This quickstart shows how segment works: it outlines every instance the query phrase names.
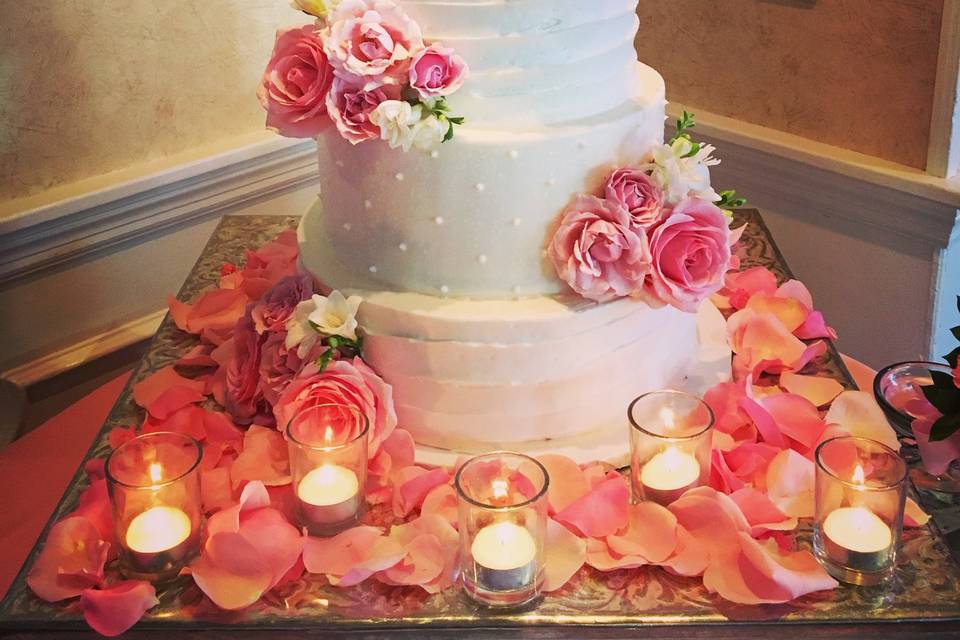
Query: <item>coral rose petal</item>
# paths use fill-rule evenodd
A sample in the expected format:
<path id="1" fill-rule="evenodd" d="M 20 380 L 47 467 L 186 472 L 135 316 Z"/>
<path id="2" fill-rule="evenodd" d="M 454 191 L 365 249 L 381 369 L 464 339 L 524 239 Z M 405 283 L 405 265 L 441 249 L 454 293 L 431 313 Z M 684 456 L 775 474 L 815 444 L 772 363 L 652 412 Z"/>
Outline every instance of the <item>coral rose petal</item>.
<path id="1" fill-rule="evenodd" d="M 643 502 L 629 507 L 627 530 L 623 534 L 607 536 L 607 544 L 611 550 L 622 555 L 640 556 L 652 563 L 661 563 L 674 553 L 676 546 L 677 517 L 665 507 L 653 502 Z"/>
<path id="2" fill-rule="evenodd" d="M 756 294 L 749 299 L 746 308 L 751 309 L 760 314 L 768 313 L 777 317 L 787 330 L 792 333 L 804 323 L 809 313 L 809 309 L 793 298 L 786 298 L 764 294 Z"/>
<path id="3" fill-rule="evenodd" d="M 791 299 L 795 300 L 807 309 L 813 309 L 813 302 L 811 294 L 805 285 L 802 282 L 792 279 L 779 286 L 775 293 L 776 297 Z"/>
<path id="4" fill-rule="evenodd" d="M 589 485 L 583 472 L 577 463 L 565 456 L 550 454 L 539 456 L 538 460 L 546 468 L 550 481 L 548 492 L 548 501 L 551 512 L 558 513 L 564 510 L 571 504 L 585 495 L 589 490 Z"/>
<path id="5" fill-rule="evenodd" d="M 815 339 L 830 339 L 835 340 L 837 337 L 837 332 L 831 327 L 827 325 L 823 314 L 819 311 L 813 311 L 807 317 L 804 323 L 794 331 L 794 335 L 799 338 L 804 340 Z"/>
<path id="6" fill-rule="evenodd" d="M 929 522 L 930 517 L 913 499 L 908 497 L 906 501 L 904 519 L 904 526 L 911 527 L 923 527 Z"/>
<path id="7" fill-rule="evenodd" d="M 711 450 L 711 469 L 710 486 L 723 493 L 729 494 L 744 487 L 744 483 L 730 468 L 723 452 L 718 447 Z"/>
<path id="8" fill-rule="evenodd" d="M 772 539 L 762 543 L 754 539 L 747 534 L 740 533 L 741 552 L 738 565 L 744 584 L 748 591 L 745 598 L 739 600 L 735 594 L 719 594 L 735 602 L 746 604 L 773 603 L 787 602 L 812 592 L 834 589 L 838 586 L 837 581 L 830 577 L 812 554 L 808 551 L 782 551 Z M 752 600 L 748 594 L 752 594 Z"/>
<path id="9" fill-rule="evenodd" d="M 100 583 L 104 574 L 104 566 L 111 546 L 102 539 L 99 532 L 91 522 L 83 517 L 72 516 L 59 521 L 52 527 L 40 553 L 27 575 L 26 581 L 33 593 L 45 601 L 54 602 L 78 596 L 83 590 Z"/>
<path id="10" fill-rule="evenodd" d="M 773 294 L 777 288 L 777 279 L 775 274 L 765 267 L 754 267 L 738 272 L 729 273 L 726 277 L 726 282 L 724 292 L 733 307 L 739 309 L 745 307 L 751 297 L 758 293 Z"/>
<path id="11" fill-rule="evenodd" d="M 214 289 L 201 294 L 192 307 L 186 320 L 187 330 L 191 333 L 200 334 L 207 330 L 219 331 L 232 329 L 237 322 L 244 314 L 250 299 L 242 289 Z"/>
<path id="12" fill-rule="evenodd" d="M 401 429 L 396 429 L 382 442 L 382 451 L 388 454 L 391 459 L 393 468 L 400 469 L 414 464 L 415 456 L 415 444 L 412 436 L 408 431 Z"/>
<path id="13" fill-rule="evenodd" d="M 395 481 L 393 508 L 394 514 L 399 517 L 404 517 L 413 511 L 420 508 L 427 495 L 435 488 L 449 482 L 449 476 L 443 468 L 428 470 L 418 467 L 408 467 L 398 472 Z"/>
<path id="14" fill-rule="evenodd" d="M 458 501 L 456 493 L 453 487 L 448 484 L 442 484 L 431 490 L 424 499 L 421 509 L 421 515 L 437 515 L 443 518 L 453 526 L 457 526 L 458 518 Z"/>
<path id="15" fill-rule="evenodd" d="M 758 431 L 765 442 L 778 448 L 783 448 L 787 446 L 780 428 L 777 422 L 765 407 L 756 401 L 747 397 L 740 399 L 740 407 L 753 421 Z"/>
<path id="16" fill-rule="evenodd" d="M 114 520 L 105 479 L 92 481 L 89 487 L 82 492 L 79 498 L 78 508 L 69 515 L 74 516 L 80 516 L 85 518 L 95 526 L 103 541 L 113 541 L 115 534 Z"/>
<path id="17" fill-rule="evenodd" d="M 201 471 L 201 498 L 204 512 L 208 514 L 226 509 L 234 503 L 234 499 L 229 468 L 224 467 Z"/>
<path id="18" fill-rule="evenodd" d="M 752 534 L 758 535 L 764 530 L 791 530 L 797 527 L 797 518 L 790 518 L 779 509 L 770 499 L 767 495 L 753 488 L 747 487 L 735 492 L 730 496 L 738 506 L 752 527 Z"/>
<path id="19" fill-rule="evenodd" d="M 306 538 L 304 546 L 304 564 L 309 572 L 325 574 L 333 583 L 344 587 L 358 584 L 378 571 L 387 570 L 405 557 L 407 551 L 397 541 L 386 537 L 377 527 L 361 526 L 345 531 L 331 538 Z"/>
<path id="20" fill-rule="evenodd" d="M 288 452 L 287 444 L 282 434 L 275 429 L 252 425 L 245 435 L 243 449 L 230 470 L 235 487 L 246 481 L 261 481 L 264 485 L 276 486 L 290 483 Z"/>
<path id="21" fill-rule="evenodd" d="M 87 589 L 81 594 L 80 603 L 86 622 L 99 634 L 109 637 L 120 635 L 136 624 L 148 610 L 159 604 L 154 587 L 147 581 L 123 581 L 101 590 Z"/>
<path id="22" fill-rule="evenodd" d="M 201 556 L 190 565 L 190 570 L 197 585 L 219 608 L 227 610 L 236 610 L 245 608 L 256 602 L 271 585 L 274 579 L 274 573 L 255 547 L 239 533 L 221 532 L 209 537 Z"/>
<path id="23" fill-rule="evenodd" d="M 649 564 L 645 558 L 638 556 L 625 556 L 617 553 L 610 548 L 606 541 L 602 539 L 588 538 L 586 542 L 586 564 L 600 571 L 606 572 L 621 569 L 632 569 Z"/>
<path id="24" fill-rule="evenodd" d="M 608 477 L 598 484 L 587 494 L 576 500 L 556 515 L 558 521 L 572 527 L 584 536 L 598 538 L 614 534 L 625 527 L 628 521 L 627 505 L 629 498 L 629 489 L 625 479 L 618 474 L 614 477 Z"/>
<path id="25" fill-rule="evenodd" d="M 887 421 L 883 412 L 875 400 L 872 394 L 859 391 L 845 391 L 834 400 L 824 419 L 829 424 L 837 424 L 843 427 L 850 435 L 872 439 L 881 442 L 895 451 L 899 451 L 899 444 L 896 433 Z"/>
<path id="26" fill-rule="evenodd" d="M 678 575 L 687 576 L 697 576 L 702 574 L 705 570 L 709 561 L 709 553 L 706 547 L 699 545 L 696 540 L 683 526 L 677 526 L 677 544 L 674 552 L 662 565 Z"/>
<path id="27" fill-rule="evenodd" d="M 379 580 L 389 584 L 416 584 L 429 593 L 436 593 L 452 585 L 457 573 L 457 563 L 459 552 L 459 536 L 456 530 L 442 517 L 435 515 L 421 517 L 404 525 L 394 526 L 388 536 L 406 550 L 402 560 L 392 567 L 377 574 Z M 431 578 L 426 578 L 438 564 L 441 569 Z"/>
<path id="28" fill-rule="evenodd" d="M 199 395 L 202 400 L 205 384 L 201 381 L 191 380 L 179 375 L 172 365 L 163 368 L 135 384 L 133 388 L 133 396 L 136 403 L 149 411 L 151 406 L 162 394 L 175 387 L 182 387 Z M 161 416 L 166 417 L 169 412 Z"/>
<path id="29" fill-rule="evenodd" d="M 549 518 L 547 523 L 544 559 L 544 580 L 543 591 L 549 592 L 559 589 L 569 581 L 579 570 L 583 565 L 586 559 L 586 542 L 562 525 Z"/>
<path id="30" fill-rule="evenodd" d="M 767 468 L 766 480 L 767 494 L 774 505 L 787 515 L 795 518 L 810 517 L 814 516 L 814 481 L 815 475 L 813 462 L 795 451 L 789 449 L 781 452 L 771 461 Z"/>
<path id="31" fill-rule="evenodd" d="M 256 549 L 273 573 L 272 586 L 278 583 L 300 558 L 303 547 L 303 537 L 298 529 L 291 524 L 279 510 L 267 507 L 255 510 L 247 514 L 242 514 L 239 533 Z"/>
<path id="32" fill-rule="evenodd" d="M 813 404 L 818 407 L 827 405 L 843 391 L 844 387 L 833 378 L 803 375 L 787 371 L 782 373 L 778 383 L 788 392 L 805 398 Z"/>
<path id="33" fill-rule="evenodd" d="M 436 579 L 444 569 L 444 550 L 442 544 L 438 538 L 432 534 L 425 533 L 415 537 L 404 546 L 405 555 L 400 562 L 383 571 L 382 574 L 390 584 L 403 585 L 424 585 Z"/>
<path id="34" fill-rule="evenodd" d="M 781 433 L 801 445 L 806 449 L 810 449 L 818 441 L 826 426 L 821 419 L 816 406 L 804 397 L 788 393 L 780 393 L 766 397 L 759 402 L 775 421 Z"/>

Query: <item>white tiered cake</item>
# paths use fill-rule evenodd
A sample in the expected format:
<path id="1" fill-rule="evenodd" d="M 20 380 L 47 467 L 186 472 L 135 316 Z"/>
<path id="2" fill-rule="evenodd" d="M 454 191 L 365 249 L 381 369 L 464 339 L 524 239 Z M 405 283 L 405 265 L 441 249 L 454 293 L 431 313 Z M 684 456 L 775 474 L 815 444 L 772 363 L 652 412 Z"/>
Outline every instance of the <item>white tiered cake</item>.
<path id="1" fill-rule="evenodd" d="M 697 316 L 666 305 L 657 309 L 629 296 L 600 304 L 575 295 L 557 275 L 546 250 L 563 210 L 577 193 L 596 193 L 614 168 L 632 163 L 663 142 L 665 111 L 664 81 L 656 71 L 636 61 L 633 40 L 637 29 L 636 0 L 398 0 L 397 4 L 422 28 L 425 42 L 441 41 L 469 62 L 470 75 L 450 104 L 467 119 L 455 139 L 433 151 L 401 152 L 377 141 L 354 146 L 330 126 L 318 138 L 322 198 L 300 226 L 301 261 L 324 287 L 362 295 L 359 320 L 365 335 L 365 359 L 393 386 L 400 423 L 423 446 L 470 452 L 494 448 L 535 449 L 548 440 L 556 452 L 572 436 L 587 446 L 613 438 L 625 445 L 625 409 L 632 398 L 651 389 L 688 386 L 691 373 L 708 378 L 699 382 L 712 385 L 727 366 L 704 367 L 698 357 Z"/>

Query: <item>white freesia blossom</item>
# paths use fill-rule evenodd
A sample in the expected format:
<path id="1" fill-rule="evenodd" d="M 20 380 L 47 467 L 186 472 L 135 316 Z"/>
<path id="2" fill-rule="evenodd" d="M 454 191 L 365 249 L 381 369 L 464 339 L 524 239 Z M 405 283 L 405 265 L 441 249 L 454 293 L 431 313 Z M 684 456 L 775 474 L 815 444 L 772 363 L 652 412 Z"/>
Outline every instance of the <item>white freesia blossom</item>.
<path id="1" fill-rule="evenodd" d="M 387 142 L 394 149 L 402 147 L 404 151 L 409 151 L 414 143 L 416 135 L 416 127 L 422 117 L 422 106 L 418 105 L 414 107 L 406 102 L 398 100 L 388 100 L 381 103 L 370 115 L 370 121 L 380 129 L 381 138 Z"/>
<path id="2" fill-rule="evenodd" d="M 449 127 L 448 123 L 442 120 L 435 115 L 431 114 L 420 120 L 414 127 L 414 146 L 423 151 L 431 151 L 439 147 L 443 142 Z"/>
<path id="3" fill-rule="evenodd" d="M 324 21 L 331 15 L 340 3 L 340 0 L 291 0 L 291 5 L 293 8 L 318 18 Z"/>
<path id="4" fill-rule="evenodd" d="M 713 203 L 721 198 L 712 187 L 711 183 L 709 167 L 719 164 L 721 160 L 711 157 L 715 149 L 712 145 L 703 144 L 695 154 L 690 155 L 693 150 L 693 144 L 687 137 L 681 137 L 669 144 L 660 145 L 651 152 L 651 162 L 641 167 L 651 172 L 651 176 L 662 188 L 666 202 L 673 205 L 688 197 L 698 197 Z"/>
<path id="5" fill-rule="evenodd" d="M 285 345 L 288 350 L 297 347 L 299 357 L 304 359 L 321 337 L 337 336 L 352 340 L 357 340 L 356 331 L 358 327 L 356 314 L 362 299 L 358 296 L 345 297 L 341 292 L 334 290 L 328 297 L 313 295 L 311 299 L 299 303 L 286 325 L 287 333 Z"/>

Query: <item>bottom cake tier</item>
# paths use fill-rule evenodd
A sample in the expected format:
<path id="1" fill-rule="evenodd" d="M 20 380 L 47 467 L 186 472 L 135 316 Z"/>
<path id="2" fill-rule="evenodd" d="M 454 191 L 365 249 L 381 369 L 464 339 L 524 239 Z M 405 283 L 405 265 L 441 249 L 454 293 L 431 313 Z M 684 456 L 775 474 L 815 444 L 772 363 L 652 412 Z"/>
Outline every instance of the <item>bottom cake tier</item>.
<path id="1" fill-rule="evenodd" d="M 626 408 L 634 397 L 654 389 L 675 388 L 699 392 L 730 376 L 730 353 L 725 344 L 722 316 L 708 302 L 697 315 L 669 307 L 653 308 L 644 301 L 626 298 L 600 305 L 572 295 L 499 300 L 472 300 L 383 291 L 354 290 L 343 292 L 364 297 L 357 317 L 365 336 L 364 358 L 392 386 L 400 426 L 411 433 L 421 451 L 421 462 L 445 463 L 458 454 L 507 449 L 535 453 L 541 449 L 564 450 L 567 441 L 574 457 L 622 461 L 627 442 Z M 313 274 L 325 290 L 323 273 Z"/>

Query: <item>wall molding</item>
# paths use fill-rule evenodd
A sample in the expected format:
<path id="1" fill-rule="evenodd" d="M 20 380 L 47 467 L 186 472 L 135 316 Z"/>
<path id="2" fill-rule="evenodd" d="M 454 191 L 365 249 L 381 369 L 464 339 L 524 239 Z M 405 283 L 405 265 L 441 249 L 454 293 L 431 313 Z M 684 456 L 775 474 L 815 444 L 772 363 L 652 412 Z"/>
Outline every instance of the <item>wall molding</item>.
<path id="1" fill-rule="evenodd" d="M 935 176 L 946 177 L 957 175 L 960 170 L 960 0 L 945 0 L 942 14 L 940 43 L 933 101 L 927 167 L 928 172 Z"/>
<path id="2" fill-rule="evenodd" d="M 142 341 L 152 338 L 167 313 L 166 307 L 157 311 L 104 331 L 90 337 L 24 363 L 16 367 L 0 373 L 0 379 L 10 382 L 22 389 L 26 389 L 32 385 L 48 379 Z"/>
<path id="3" fill-rule="evenodd" d="M 303 186 L 317 180 L 315 145 L 311 140 L 287 140 L 272 136 L 242 146 L 85 192 L 77 185 L 80 194 L 12 213 L 0 218 L 0 284 L 43 272 L 123 244 L 137 241 L 182 225 L 214 217 L 226 209 Z"/>
<path id="4" fill-rule="evenodd" d="M 782 205 L 835 217 L 940 248 L 947 247 L 960 209 L 960 180 L 939 178 L 914 169 L 797 136 L 713 114 L 690 106 L 671 104 L 669 111 L 673 118 L 685 109 L 697 115 L 696 137 L 718 145 L 718 155 L 724 162 L 713 170 L 718 186 L 733 186 L 759 207 Z"/>

